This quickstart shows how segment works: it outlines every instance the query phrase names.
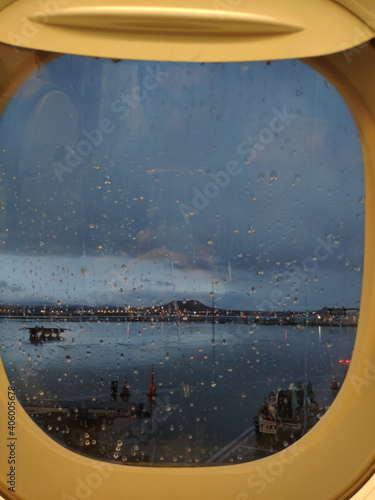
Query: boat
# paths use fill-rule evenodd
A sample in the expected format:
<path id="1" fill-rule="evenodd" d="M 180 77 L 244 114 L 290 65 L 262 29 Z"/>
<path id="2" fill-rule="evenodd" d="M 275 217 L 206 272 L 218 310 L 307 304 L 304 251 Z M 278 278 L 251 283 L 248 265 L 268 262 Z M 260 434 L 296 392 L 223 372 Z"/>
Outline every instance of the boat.
<path id="1" fill-rule="evenodd" d="M 276 437 L 284 437 L 301 435 L 313 426 L 319 419 L 319 415 L 321 411 L 319 404 L 315 399 L 310 381 L 307 385 L 300 383 L 296 386 L 292 383 L 287 390 L 278 389 L 277 393 L 271 392 L 268 397 L 268 403 L 265 396 L 262 405 L 258 410 L 257 414 L 254 418 L 254 426 L 257 437 L 268 435 L 273 435 Z"/>
<path id="2" fill-rule="evenodd" d="M 47 327 L 37 325 L 33 327 L 27 327 L 24 329 L 29 330 L 29 341 L 33 343 L 42 343 L 46 341 L 55 340 L 65 340 L 61 335 L 63 331 L 67 330 L 66 328 L 56 327 Z"/>

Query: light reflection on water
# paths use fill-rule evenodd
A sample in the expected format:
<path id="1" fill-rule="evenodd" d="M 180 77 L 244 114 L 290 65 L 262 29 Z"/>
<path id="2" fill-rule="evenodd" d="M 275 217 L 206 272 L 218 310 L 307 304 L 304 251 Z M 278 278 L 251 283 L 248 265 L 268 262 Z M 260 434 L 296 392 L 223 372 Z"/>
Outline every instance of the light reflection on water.
<path id="1" fill-rule="evenodd" d="M 262 326 L 242 324 L 176 323 L 67 323 L 63 340 L 34 345 L 29 342 L 27 330 L 20 329 L 31 324 L 17 321 L 1 323 L 2 358 L 10 381 L 15 387 L 20 402 L 26 407 L 60 407 L 81 412 L 85 409 L 118 409 L 132 411 L 131 418 L 107 418 L 90 416 L 85 424 L 68 421 L 63 417 L 55 421 L 38 420 L 51 436 L 77 451 L 107 460 L 140 461 L 156 464 L 200 465 L 214 456 L 224 447 L 251 426 L 264 396 L 280 387 L 285 389 L 292 383 L 311 381 L 320 408 L 330 406 L 333 397 L 330 389 L 333 374 L 342 383 L 344 371 L 339 359 L 350 359 L 355 339 L 356 328 L 322 327 Z M 224 458 L 222 463 L 235 463 L 260 457 L 277 450 L 267 442 L 256 449 L 255 438 L 249 437 L 247 453 Z M 147 398 L 151 364 L 154 368 L 157 391 L 156 402 Z M 130 398 L 120 398 L 125 376 L 129 387 Z M 111 381 L 119 383 L 117 393 L 111 392 Z"/>

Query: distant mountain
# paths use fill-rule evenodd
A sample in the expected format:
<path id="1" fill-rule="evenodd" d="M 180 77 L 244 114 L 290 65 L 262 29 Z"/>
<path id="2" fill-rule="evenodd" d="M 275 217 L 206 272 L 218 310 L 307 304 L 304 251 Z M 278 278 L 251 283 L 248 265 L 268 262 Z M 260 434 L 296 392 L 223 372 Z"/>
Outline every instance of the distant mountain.
<path id="1" fill-rule="evenodd" d="M 212 308 L 209 307 L 197 300 L 180 300 L 176 301 L 171 301 L 163 306 L 162 307 L 163 309 L 171 312 L 172 313 L 176 311 L 176 310 L 190 312 L 188 313 L 195 312 L 212 312 Z"/>

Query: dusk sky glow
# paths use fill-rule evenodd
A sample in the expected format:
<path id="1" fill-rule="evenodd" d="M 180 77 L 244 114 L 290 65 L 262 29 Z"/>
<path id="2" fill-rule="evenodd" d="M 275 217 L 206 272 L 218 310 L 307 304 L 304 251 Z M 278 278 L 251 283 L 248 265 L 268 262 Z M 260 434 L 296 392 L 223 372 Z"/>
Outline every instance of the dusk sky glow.
<path id="1" fill-rule="evenodd" d="M 149 306 L 184 299 L 197 299 L 209 305 L 211 288 L 214 281 L 217 307 L 237 309 L 305 310 L 329 306 L 360 307 L 364 238 L 364 189 L 362 153 L 356 128 L 347 107 L 334 87 L 313 69 L 298 61 L 210 64 L 138 62 L 63 56 L 40 68 L 24 82 L 10 102 L 0 121 L 1 159 L 2 238 L 1 283 L 2 303 L 38 303 L 49 302 Z"/>

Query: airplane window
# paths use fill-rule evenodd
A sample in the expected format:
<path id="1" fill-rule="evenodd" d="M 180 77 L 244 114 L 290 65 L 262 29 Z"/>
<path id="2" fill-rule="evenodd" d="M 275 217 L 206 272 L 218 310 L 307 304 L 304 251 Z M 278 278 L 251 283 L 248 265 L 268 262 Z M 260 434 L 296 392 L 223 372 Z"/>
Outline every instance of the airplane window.
<path id="1" fill-rule="evenodd" d="M 102 460 L 134 465 L 206 466 L 236 464 L 255 460 L 280 451 L 302 437 L 328 410 L 343 383 L 350 362 L 359 317 L 364 239 L 364 186 L 361 148 L 353 119 L 337 91 L 324 77 L 298 60 L 215 64 L 114 60 L 65 55 L 39 67 L 15 92 L 0 120 L 1 164 L 1 334 L 1 354 L 9 380 L 25 410 L 49 436 L 72 451 Z"/>

